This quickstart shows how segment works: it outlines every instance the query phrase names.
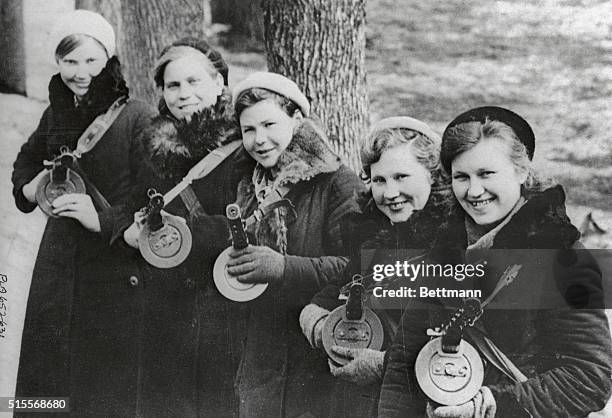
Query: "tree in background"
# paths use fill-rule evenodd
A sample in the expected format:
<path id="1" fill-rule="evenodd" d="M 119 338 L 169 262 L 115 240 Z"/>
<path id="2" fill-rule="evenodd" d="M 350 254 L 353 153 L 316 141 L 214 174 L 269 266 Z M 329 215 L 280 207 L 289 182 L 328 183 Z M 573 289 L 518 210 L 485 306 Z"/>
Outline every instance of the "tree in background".
<path id="1" fill-rule="evenodd" d="M 322 119 L 335 149 L 348 165 L 355 169 L 359 169 L 359 143 L 366 134 L 368 109 L 365 62 L 365 0 L 263 0 L 264 31 L 268 70 L 280 73 L 294 80 L 312 101 L 314 113 Z"/>
<path id="2" fill-rule="evenodd" d="M 261 5 L 268 70 L 280 73 L 294 80 L 312 101 L 314 112 L 324 122 L 334 148 L 350 167 L 359 169 L 359 142 L 366 135 L 368 108 L 365 65 L 365 0 L 262 0 Z M 118 48 L 129 86 L 135 96 L 154 102 L 156 94 L 149 74 L 162 47 L 183 36 L 206 36 L 211 26 L 211 6 L 208 0 L 96 0 L 77 0 L 76 7 L 98 11 L 111 21 L 118 33 Z M 230 22 L 243 28 L 256 28 L 260 14 L 257 2 L 230 0 L 222 6 L 217 0 L 214 8 L 219 16 L 225 13 L 227 20 L 234 10 L 236 17 Z"/>
<path id="3" fill-rule="evenodd" d="M 211 12 L 209 0 L 100 0 L 77 0 L 75 6 L 100 13 L 108 19 L 116 30 L 119 55 L 127 80 L 132 95 L 154 104 L 158 97 L 152 80 L 151 73 L 155 61 L 163 47 L 176 40 L 186 36 L 192 36 L 199 37 L 206 36 L 211 25 Z"/>
<path id="4" fill-rule="evenodd" d="M 249 44 L 245 46 L 252 48 L 260 46 L 263 42 L 263 17 L 261 7 L 261 0 L 211 0 L 212 19 L 214 23 L 220 23 L 230 25 L 229 34 L 231 38 L 241 38 L 241 42 Z"/>
<path id="5" fill-rule="evenodd" d="M 23 4 L 21 0 L 0 0 L 0 26 L 2 29 L 2 36 L 0 36 L 0 49 L 3 53 L 3 57 L 0 61 L 0 91 L 24 94 L 26 93 L 25 54 L 24 41 L 23 14 Z"/>

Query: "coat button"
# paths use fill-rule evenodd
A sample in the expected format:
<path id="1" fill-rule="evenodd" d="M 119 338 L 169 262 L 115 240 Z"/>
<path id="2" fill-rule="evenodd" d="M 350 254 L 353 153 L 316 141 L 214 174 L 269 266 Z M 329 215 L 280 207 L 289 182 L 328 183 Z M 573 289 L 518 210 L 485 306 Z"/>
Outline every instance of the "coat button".
<path id="1" fill-rule="evenodd" d="M 194 328 L 197 326 L 197 319 L 195 318 L 194 317 L 191 321 L 191 327 Z"/>
<path id="2" fill-rule="evenodd" d="M 189 289 L 193 289 L 195 287 L 193 279 L 189 278 L 188 277 L 185 281 L 185 286 Z"/>
<path id="3" fill-rule="evenodd" d="M 129 282 L 132 287 L 133 287 L 137 286 L 139 282 L 137 277 L 136 276 L 132 276 L 129 278 Z"/>

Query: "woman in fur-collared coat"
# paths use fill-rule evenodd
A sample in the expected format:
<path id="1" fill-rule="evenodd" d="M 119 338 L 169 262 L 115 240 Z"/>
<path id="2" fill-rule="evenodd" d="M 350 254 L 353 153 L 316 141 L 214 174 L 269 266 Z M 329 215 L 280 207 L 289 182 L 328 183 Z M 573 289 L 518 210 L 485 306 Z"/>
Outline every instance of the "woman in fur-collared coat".
<path id="1" fill-rule="evenodd" d="M 488 417 L 582 417 L 603 408 L 610 395 L 612 354 L 609 326 L 603 307 L 602 275 L 596 261 L 578 242 L 580 234 L 567 217 L 565 209 L 565 195 L 561 186 L 546 187 L 532 174 L 531 161 L 535 146 L 535 138 L 527 122 L 510 110 L 494 107 L 484 107 L 471 110 L 457 117 L 444 132 L 442 146 L 442 162 L 452 176 L 452 187 L 456 199 L 455 209 L 443 227 L 430 259 L 434 263 L 485 265 L 483 277 L 456 282 L 451 278 L 443 278 L 431 284 L 448 288 L 477 289 L 483 292 L 483 300 L 491 295 L 506 268 L 514 264 L 520 267 L 517 277 L 500 291 L 474 324 L 463 329 L 463 339 L 472 344 L 485 361 L 484 381 L 472 399 L 459 405 L 443 406 L 429 400 L 417 381 L 415 366 L 418 353 L 430 338 L 426 331 L 449 323 L 449 318 L 463 302 L 459 299 L 441 298 L 422 299 L 405 313 L 390 353 L 379 405 L 379 416 Z M 462 335 L 457 328 L 449 327 L 453 335 Z M 514 366 L 497 354 L 500 350 Z"/>
<path id="2" fill-rule="evenodd" d="M 328 411 L 328 398 L 331 387 L 325 356 L 311 350 L 301 333 L 298 321 L 299 312 L 312 296 L 344 269 L 347 259 L 343 255 L 340 226 L 344 217 L 356 209 L 354 195 L 361 187 L 361 181 L 332 151 L 320 126 L 309 117 L 310 107 L 306 98 L 293 82 L 278 74 L 256 73 L 237 85 L 234 91 L 236 112 L 240 122 L 244 147 L 257 164 L 253 172 L 242 179 L 239 185 L 237 200 L 246 218 L 267 198 L 279 190 L 292 204 L 271 210 L 252 230 L 254 242 L 244 250 L 235 251 L 228 265 L 228 272 L 244 283 L 268 283 L 268 287 L 262 295 L 249 303 L 249 325 L 245 350 L 237 379 L 237 387 L 241 404 L 240 415 L 249 417 L 306 416 L 325 416 Z"/>
<path id="3" fill-rule="evenodd" d="M 246 306 L 226 299 L 217 291 L 212 278 L 213 265 L 218 254 L 230 244 L 225 211 L 226 205 L 235 201 L 238 182 L 254 165 L 242 148 L 227 83 L 228 69 L 221 55 L 205 41 L 192 38 L 183 38 L 166 47 L 159 56 L 154 72 L 155 80 L 162 93 L 159 108 L 160 113 L 144 131 L 141 140 L 143 160 L 139 172 L 139 187 L 134 193 L 133 210 L 146 204 L 147 189 L 153 188 L 162 195 L 179 183 L 189 170 L 212 151 L 231 143 L 240 145 L 205 177 L 196 180 L 178 197 L 163 209 L 169 213 L 184 218 L 192 233 L 193 243 L 189 256 L 177 267 L 162 269 L 148 264 L 141 257 L 142 271 L 138 285 L 141 294 L 133 302 L 139 304 L 141 316 L 138 324 L 140 357 L 133 360 L 140 367 L 142 378 L 135 396 L 140 400 L 139 414 L 146 416 L 237 416 L 238 404 L 234 389 L 234 382 L 246 330 Z M 140 224 L 134 223 L 122 234 L 126 242 L 136 248 Z"/>
<path id="4" fill-rule="evenodd" d="M 66 193 L 51 202 L 55 218 L 48 218 L 34 267 L 25 319 L 16 388 L 17 397 L 67 397 L 72 414 L 82 416 L 99 413 L 114 414 L 132 410 L 129 395 L 134 388 L 129 378 L 136 377 L 135 369 L 126 368 L 138 354 L 133 345 L 135 305 L 131 303 L 135 290 L 129 284 L 130 277 L 139 275 L 138 265 L 131 252 L 110 240 L 122 223 L 120 206 L 126 203 L 135 180 L 134 169 L 137 164 L 137 137 L 150 121 L 154 111 L 141 101 L 130 99 L 94 148 L 83 154 L 79 161 L 80 169 L 112 207 L 108 207 L 93 196 L 91 187 L 87 185 L 87 194 Z M 75 149 L 79 137 L 99 114 L 103 114 L 118 99 L 127 99 L 128 92 L 115 51 L 113 28 L 103 17 L 93 12 L 77 10 L 63 17 L 52 32 L 52 52 L 60 71 L 49 82 L 49 107 L 45 110 L 38 127 L 21 149 L 15 161 L 12 179 L 16 205 L 22 212 L 32 212 L 37 206 L 35 195 L 37 184 L 46 171 L 43 162 L 59 154 L 61 146 Z"/>
<path id="5" fill-rule="evenodd" d="M 343 303 L 339 298 L 340 288 L 356 274 L 361 274 L 366 278 L 363 284 L 366 290 L 371 290 L 373 286 L 387 285 L 386 281 L 376 282 L 371 279 L 372 265 L 377 264 L 393 264 L 398 260 L 407 260 L 427 252 L 436 240 L 438 230 L 450 208 L 450 186 L 440 163 L 440 136 L 424 123 L 409 117 L 390 117 L 377 122 L 362 147 L 361 152 L 364 175 L 370 180 L 370 189 L 360 197 L 361 213 L 351 216 L 345 227 L 345 241 L 350 248 L 351 259 L 344 272 L 314 297 L 301 313 L 300 322 L 304 335 L 313 347 L 322 349 L 322 330 L 326 319 L 331 311 Z M 393 338 L 401 315 L 404 301 L 398 304 L 381 302 L 375 297 L 369 295 L 366 305 L 373 309 L 383 324 L 384 342 L 381 350 L 363 349 L 331 348 L 337 355 L 348 359 L 343 367 L 330 360 L 330 371 L 337 379 L 331 401 L 333 416 L 375 416 L 384 366 L 385 353 Z M 398 281 L 389 288 L 399 288 L 407 283 Z"/>

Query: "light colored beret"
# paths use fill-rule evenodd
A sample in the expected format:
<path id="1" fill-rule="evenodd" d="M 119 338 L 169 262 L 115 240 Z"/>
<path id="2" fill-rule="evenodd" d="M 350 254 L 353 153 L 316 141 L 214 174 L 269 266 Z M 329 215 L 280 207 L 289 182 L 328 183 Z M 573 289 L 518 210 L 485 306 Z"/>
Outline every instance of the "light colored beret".
<path id="1" fill-rule="evenodd" d="M 376 133 L 386 129 L 402 129 L 400 128 L 409 129 L 418 132 L 439 143 L 441 142 L 441 136 L 425 123 L 417 119 L 406 116 L 396 116 L 394 117 L 389 117 L 381 120 L 375 124 L 371 130 L 370 136 L 374 136 Z"/>
<path id="2" fill-rule="evenodd" d="M 51 32 L 49 44 L 52 52 L 52 59 L 55 64 L 56 60 L 55 57 L 55 52 L 60 42 L 67 36 L 75 34 L 82 34 L 90 36 L 100 42 L 104 47 L 109 58 L 116 54 L 116 40 L 114 30 L 108 21 L 100 14 L 86 10 L 75 10 L 59 18 Z"/>
<path id="3" fill-rule="evenodd" d="M 310 105 L 306 97 L 299 88 L 296 83 L 280 74 L 269 72 L 258 72 L 250 75 L 245 79 L 238 83 L 234 88 L 232 94 L 235 103 L 240 94 L 249 89 L 254 88 L 259 88 L 266 89 L 286 97 L 296 103 L 306 118 L 310 113 Z"/>

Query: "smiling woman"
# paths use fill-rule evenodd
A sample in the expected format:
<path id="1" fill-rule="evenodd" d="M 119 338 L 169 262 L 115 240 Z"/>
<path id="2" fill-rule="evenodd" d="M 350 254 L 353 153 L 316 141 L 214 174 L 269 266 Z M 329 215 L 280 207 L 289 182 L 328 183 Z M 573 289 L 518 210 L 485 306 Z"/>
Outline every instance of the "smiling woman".
<path id="1" fill-rule="evenodd" d="M 278 160 L 291 141 L 294 131 L 302 117 L 302 113 L 294 111 L 291 116 L 276 103 L 273 98 L 267 98 L 247 108 L 241 113 L 240 122 L 244 147 L 254 160 L 266 168 L 271 168 L 277 165 Z"/>
<path id="2" fill-rule="evenodd" d="M 341 234 L 341 221 L 357 208 L 353 195 L 361 186 L 358 177 L 344 165 L 330 147 L 325 133 L 317 121 L 312 118 L 309 101 L 294 82 L 279 74 L 271 73 L 255 73 L 235 86 L 235 110 L 240 122 L 244 147 L 256 165 L 239 183 L 237 197 L 243 216 L 248 217 L 261 209 L 265 214 L 250 230 L 252 246 L 231 253 L 227 271 L 242 283 L 268 283 L 268 289 L 258 298 L 249 303 L 249 324 L 244 355 L 237 380 L 241 416 L 328 416 L 332 379 L 327 369 L 326 357 L 323 353 L 312 351 L 302 336 L 298 324 L 298 312 L 329 279 L 340 273 L 346 263 Z M 282 205 L 272 209 L 270 203 L 278 200 Z"/>
<path id="3" fill-rule="evenodd" d="M 421 210 L 425 205 L 430 195 L 432 179 L 429 170 L 417 161 L 412 151 L 413 143 L 406 143 L 395 147 L 392 152 L 386 152 L 382 154 L 379 160 L 370 166 L 372 183 L 371 188 L 374 201 L 381 212 L 385 214 L 391 222 L 406 222 L 414 211 Z"/>
<path id="4" fill-rule="evenodd" d="M 70 397 L 71 411 L 78 415 L 97 415 L 105 406 L 105 413 L 122 414 L 132 406 L 123 396 L 133 387 L 117 383 L 126 381 L 120 372 L 136 355 L 130 344 L 121 345 L 121 336 L 133 325 L 129 322 L 131 299 L 127 280 L 138 275 L 138 267 L 129 251 L 112 240 L 115 231 L 122 223 L 120 207 L 127 203 L 136 181 L 132 174 L 138 160 L 137 136 L 148 123 L 152 112 L 147 105 L 136 100 L 128 100 L 129 92 L 122 75 L 119 61 L 115 54 L 115 38 L 113 29 L 103 17 L 93 12 L 77 10 L 62 17 L 53 29 L 50 39 L 50 54 L 59 71 L 49 82 L 49 106 L 45 111 L 36 130 L 22 147 L 13 166 L 13 193 L 17 207 L 24 212 L 32 212 L 37 206 L 37 187 L 51 204 L 53 217 L 48 218 L 33 272 L 24 326 L 16 390 L 17 396 L 47 396 Z M 63 193 L 62 183 L 54 176 L 52 181 L 44 163 L 62 153 L 70 153 L 78 148 L 72 168 L 87 180 L 87 193 Z M 81 137 L 99 116 L 106 120 L 110 108 L 115 120 L 94 135 L 99 140 L 85 141 Z M 46 186 L 52 182 L 60 185 L 54 189 Z M 112 383 L 101 377 L 109 375 Z M 58 193 L 46 193 L 51 188 Z"/>
<path id="5" fill-rule="evenodd" d="M 212 277 L 214 260 L 227 245 L 228 232 L 225 211 L 226 206 L 235 201 L 238 181 L 254 165 L 240 144 L 238 128 L 233 112 L 231 95 L 227 86 L 228 68 L 221 54 L 205 40 L 188 37 L 177 40 L 162 50 L 153 71 L 155 82 L 160 91 L 159 112 L 138 140 L 145 152 L 138 168 L 138 186 L 133 194 L 133 204 L 123 236 L 126 243 L 134 247 L 152 245 L 140 232 L 143 225 L 139 222 L 131 223 L 136 211 L 146 204 L 147 190 L 153 188 L 160 193 L 166 193 L 180 182 L 194 166 L 213 153 L 225 156 L 205 177 L 194 179 L 178 198 L 166 203 L 163 210 L 183 220 L 192 232 L 193 240 L 191 251 L 184 262 L 172 268 L 160 268 L 148 265 L 138 278 L 142 286 L 137 312 L 133 319 L 136 335 L 134 343 L 140 354 L 126 369 L 135 371 L 128 379 L 136 386 L 138 371 L 147 377 L 133 394 L 139 408 L 137 415 L 156 416 L 163 412 L 175 416 L 237 416 L 238 404 L 234 389 L 234 380 L 242 350 L 242 341 L 246 325 L 245 306 L 225 299 L 216 289 Z"/>
<path id="6" fill-rule="evenodd" d="M 216 70 L 208 58 L 197 50 L 187 46 L 177 46 L 166 54 L 167 63 L 163 72 L 163 98 L 170 112 L 178 119 L 189 119 L 192 114 L 214 105 L 222 92 L 224 84 L 223 76 Z"/>
<path id="7" fill-rule="evenodd" d="M 92 79 L 99 74 L 106 65 L 108 58 L 107 53 L 103 45 L 95 39 L 87 35 L 78 34 L 68 36 L 61 41 L 56 50 L 56 56 L 61 78 L 65 85 L 74 93 L 77 98 L 81 98 L 87 93 Z"/>
<path id="8" fill-rule="evenodd" d="M 350 243 L 350 262 L 342 273 L 333 279 L 301 312 L 300 321 L 304 335 L 314 347 L 322 348 L 324 320 L 331 311 L 340 305 L 339 299 L 341 287 L 353 279 L 354 275 L 376 270 L 376 265 L 390 265 L 408 254 L 419 255 L 433 245 L 438 230 L 450 208 L 450 190 L 448 179 L 440 164 L 440 136 L 422 121 L 406 116 L 384 118 L 375 125 L 361 147 L 362 177 L 370 180 L 370 190 L 362 194 L 359 200 L 361 212 L 348 219 L 344 228 L 344 242 Z M 350 356 L 340 354 L 345 347 L 336 346 L 331 349 L 346 360 L 346 365 L 337 364 L 338 357 L 330 361 L 330 372 L 337 377 L 332 398 L 332 416 L 375 416 L 386 351 L 395 333 L 401 314 L 403 301 L 383 306 L 376 296 L 381 296 L 377 292 L 365 302 L 380 317 L 385 333 L 385 340 L 380 350 L 365 348 L 353 348 Z M 393 287 L 385 295 L 400 294 L 404 284 L 400 280 L 397 288 Z M 387 280 L 382 280 L 381 285 L 388 286 Z M 368 265 L 361 265 L 366 259 Z"/>
<path id="9" fill-rule="evenodd" d="M 502 140 L 493 136 L 486 140 L 481 142 L 472 148 L 457 156 L 453 163 L 452 176 L 452 186 L 454 194 L 462 207 L 478 225 L 491 225 L 504 218 L 518 202 L 521 196 L 521 186 L 526 182 L 527 172 L 517 167 L 506 156 L 509 151 L 509 145 Z M 493 129 L 485 124 L 485 129 Z"/>
<path id="10" fill-rule="evenodd" d="M 479 416 L 513 417 L 534 416 L 585 416 L 604 407 L 610 393 L 612 353 L 608 323 L 600 303 L 602 275 L 597 263 L 578 241 L 580 235 L 565 213 L 565 194 L 561 186 L 548 187 L 534 173 L 531 162 L 535 147 L 533 131 L 522 117 L 509 110 L 496 107 L 484 107 L 468 110 L 451 122 L 443 134 L 441 156 L 442 164 L 452 175 L 452 187 L 457 203 L 440 230 L 438 239 L 429 257 L 436 262 L 450 261 L 457 266 L 476 254 L 487 266 L 485 273 L 474 286 L 490 301 L 501 282 L 494 269 L 506 270 L 512 252 L 507 250 L 498 261 L 487 250 L 554 249 L 556 260 L 550 268 L 552 274 L 529 274 L 530 267 L 547 264 L 530 251 L 519 262 L 528 275 L 519 275 L 512 286 L 500 291 L 506 299 L 518 303 L 514 309 L 486 309 L 472 324 L 458 330 L 458 338 L 476 345 L 482 358 L 487 360 L 484 380 L 471 400 L 459 404 L 439 405 L 425 396 L 432 393 L 422 379 L 427 373 L 417 374 L 418 356 L 424 358 L 430 338 L 426 330 L 439 323 L 446 324 L 450 314 L 458 312 L 452 300 L 441 299 L 415 305 L 404 313 L 395 342 L 390 352 L 379 404 L 379 416 Z M 534 305 L 517 309 L 527 295 L 545 295 Z M 569 289 L 577 287 L 587 296 L 578 304 Z M 546 303 L 547 298 L 554 297 L 561 292 L 557 304 Z M 487 342 L 477 339 L 476 335 L 486 335 Z M 505 356 L 491 354 L 491 348 Z"/>

